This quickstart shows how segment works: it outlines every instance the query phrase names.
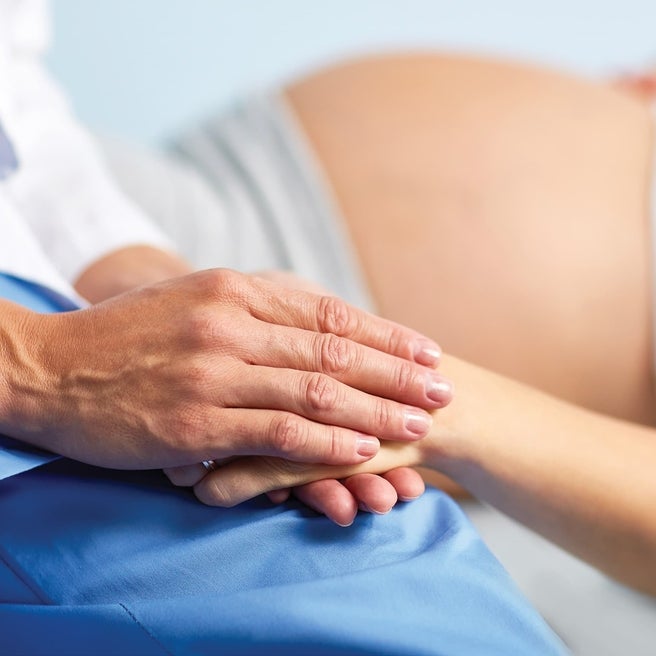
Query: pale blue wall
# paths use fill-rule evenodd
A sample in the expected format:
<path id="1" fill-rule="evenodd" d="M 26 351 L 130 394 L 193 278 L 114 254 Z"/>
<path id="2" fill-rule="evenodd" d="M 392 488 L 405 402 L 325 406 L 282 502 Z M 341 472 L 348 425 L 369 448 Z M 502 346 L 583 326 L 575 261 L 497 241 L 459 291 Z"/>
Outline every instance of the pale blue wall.
<path id="1" fill-rule="evenodd" d="M 96 128 L 151 142 L 245 90 L 277 81 L 317 64 L 354 53 L 393 48 L 434 47 L 515 55 L 593 74 L 636 66 L 656 59 L 656 1 L 650 0 L 368 0 L 54 0 L 56 39 L 49 60 L 52 68 L 68 89 L 82 118 Z"/>

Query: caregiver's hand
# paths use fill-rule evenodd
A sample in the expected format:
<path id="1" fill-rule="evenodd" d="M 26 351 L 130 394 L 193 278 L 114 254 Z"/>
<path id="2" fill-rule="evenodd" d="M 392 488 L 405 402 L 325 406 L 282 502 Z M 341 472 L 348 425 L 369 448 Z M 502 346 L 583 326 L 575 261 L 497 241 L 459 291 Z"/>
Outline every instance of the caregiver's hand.
<path id="1" fill-rule="evenodd" d="M 325 515 L 335 522 L 343 526 L 347 526 L 353 523 L 359 509 L 369 512 L 386 513 L 399 501 L 409 501 L 417 498 L 423 493 L 425 486 L 422 477 L 411 468 L 400 467 L 379 475 L 367 474 L 356 474 L 340 480 L 333 478 L 324 479 L 297 486 L 293 491 L 294 496 L 318 512 Z M 291 289 L 301 290 L 323 296 L 330 295 L 329 291 L 312 281 L 307 280 L 287 271 L 270 270 L 258 272 L 254 275 Z M 204 487 L 197 485 L 208 473 L 204 466 L 196 464 L 190 466 L 167 469 L 166 473 L 175 484 L 201 490 Z M 273 503 L 280 503 L 286 501 L 292 492 L 290 488 L 268 491 L 267 495 Z M 233 493 L 239 494 L 239 484 Z M 206 502 L 213 503 L 205 496 Z"/>
<path id="2" fill-rule="evenodd" d="M 9 333 L 9 411 L 1 413 L 0 432 L 91 464 L 121 468 L 173 467 L 244 454 L 274 455 L 297 461 L 348 464 L 364 462 L 378 451 L 378 437 L 410 441 L 423 437 L 430 427 L 431 416 L 419 407 L 438 408 L 450 400 L 450 388 L 431 368 L 439 351 L 434 343 L 407 329 L 356 310 L 335 298 L 286 289 L 267 281 L 225 270 L 211 270 L 138 289 L 82 311 L 47 316 L 23 312 L 16 330 Z"/>

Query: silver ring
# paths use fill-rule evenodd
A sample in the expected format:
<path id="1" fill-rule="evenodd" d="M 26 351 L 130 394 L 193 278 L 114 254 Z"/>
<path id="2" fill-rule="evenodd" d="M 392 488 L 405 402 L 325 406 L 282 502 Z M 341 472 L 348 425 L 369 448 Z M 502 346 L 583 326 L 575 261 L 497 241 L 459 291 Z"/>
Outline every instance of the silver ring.
<path id="1" fill-rule="evenodd" d="M 205 460 L 200 463 L 203 465 L 207 472 L 212 472 L 216 470 L 218 466 L 215 460 Z"/>

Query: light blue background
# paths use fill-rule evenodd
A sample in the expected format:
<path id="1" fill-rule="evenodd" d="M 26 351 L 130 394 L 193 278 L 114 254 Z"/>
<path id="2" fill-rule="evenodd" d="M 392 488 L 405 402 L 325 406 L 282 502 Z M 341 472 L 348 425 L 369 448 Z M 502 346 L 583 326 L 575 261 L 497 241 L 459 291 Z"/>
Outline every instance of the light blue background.
<path id="1" fill-rule="evenodd" d="M 389 49 L 426 48 L 454 49 L 515 56 L 595 75 L 638 67 L 656 60 L 656 3 L 652 0 L 556 0 L 536 2 L 516 0 L 54 0 L 55 42 L 48 62 L 70 92 L 80 116 L 95 128 L 150 143 L 227 102 L 235 95 L 263 85 L 272 84 L 333 59 L 359 53 Z"/>

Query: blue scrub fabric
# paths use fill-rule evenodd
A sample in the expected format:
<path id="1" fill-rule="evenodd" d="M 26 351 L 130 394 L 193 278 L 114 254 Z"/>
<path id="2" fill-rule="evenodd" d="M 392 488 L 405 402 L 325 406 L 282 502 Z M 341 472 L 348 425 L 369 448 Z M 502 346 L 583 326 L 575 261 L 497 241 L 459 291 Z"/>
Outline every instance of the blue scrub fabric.
<path id="1" fill-rule="evenodd" d="M 200 505 L 189 490 L 174 488 L 161 472 L 119 472 L 61 459 L 0 481 L 0 654 L 119 655 L 372 654 L 386 655 L 563 654 L 567 650 L 516 588 L 456 504 L 440 491 L 429 490 L 420 500 L 399 506 L 386 516 L 361 514 L 351 528 L 340 528 L 297 503 L 274 506 L 262 498 L 228 510 Z"/>

